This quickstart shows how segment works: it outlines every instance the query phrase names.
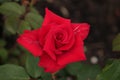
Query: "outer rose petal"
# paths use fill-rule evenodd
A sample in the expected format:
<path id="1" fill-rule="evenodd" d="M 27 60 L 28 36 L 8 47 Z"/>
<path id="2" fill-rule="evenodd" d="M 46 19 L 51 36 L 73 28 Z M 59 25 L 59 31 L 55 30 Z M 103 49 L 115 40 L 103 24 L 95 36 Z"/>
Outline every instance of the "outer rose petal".
<path id="1" fill-rule="evenodd" d="M 72 49 L 62 55 L 58 56 L 58 64 L 61 65 L 65 65 L 70 63 L 79 61 L 84 60 L 86 60 L 85 53 L 84 55 L 84 50 L 83 45 L 84 47 L 83 42 L 80 37 L 80 35 L 76 34 L 75 38 L 76 40 L 74 45 Z"/>
<path id="2" fill-rule="evenodd" d="M 86 23 L 72 23 L 72 25 L 74 32 L 80 33 L 79 34 L 81 37 L 83 41 L 87 36 L 89 32 L 89 29 L 90 25 Z"/>
<path id="3" fill-rule="evenodd" d="M 68 19 L 63 18 L 50 11 L 47 7 L 45 10 L 46 13 L 45 18 L 42 25 L 47 25 L 53 23 L 57 23 L 58 25 L 61 24 L 70 22 L 70 20 Z"/>
<path id="4" fill-rule="evenodd" d="M 66 66 L 64 65 L 60 65 L 56 64 L 56 62 L 50 58 L 47 54 L 44 54 L 40 57 L 40 61 L 38 65 L 44 68 L 46 73 L 47 72 L 53 73 L 63 68 L 64 67 Z"/>
<path id="5" fill-rule="evenodd" d="M 38 42 L 38 38 L 37 40 L 38 36 L 37 33 L 38 35 L 38 30 L 32 30 L 34 31 L 25 30 L 27 31 L 23 31 L 25 32 L 21 35 L 20 36 L 17 40 L 18 43 L 27 49 L 29 50 L 27 51 L 30 51 L 34 56 L 38 56 L 42 55 L 42 51 L 40 46 Z"/>

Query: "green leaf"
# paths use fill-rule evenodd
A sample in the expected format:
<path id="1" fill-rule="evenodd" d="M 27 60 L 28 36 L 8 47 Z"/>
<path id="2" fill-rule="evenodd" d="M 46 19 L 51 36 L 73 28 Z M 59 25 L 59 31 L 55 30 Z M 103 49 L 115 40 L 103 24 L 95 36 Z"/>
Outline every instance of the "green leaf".
<path id="1" fill-rule="evenodd" d="M 0 57 L 2 61 L 2 62 L 6 61 L 8 57 L 8 53 L 6 49 L 2 48 L 0 50 Z"/>
<path id="2" fill-rule="evenodd" d="M 27 14 L 25 18 L 26 21 L 29 22 L 30 26 L 34 29 L 39 28 L 41 26 L 43 19 L 41 15 L 35 13 L 35 12 L 31 12 Z"/>
<path id="3" fill-rule="evenodd" d="M 46 73 L 44 72 L 41 76 L 43 80 L 52 80 L 52 77 L 50 73 Z"/>
<path id="4" fill-rule="evenodd" d="M 18 4 L 19 3 L 11 2 L 5 2 L 7 3 L 3 3 L 0 7 L 0 13 L 2 13 L 5 17 L 5 29 L 9 31 L 10 33 L 15 34 L 16 32 L 20 32 L 18 31 L 20 27 L 20 31 L 21 33 L 23 29 L 23 26 L 21 29 L 20 24 L 22 26 L 28 24 L 24 22 L 21 23 L 20 19 L 19 19 L 21 15 L 25 13 L 25 7 Z M 25 28 L 26 30 L 26 25 Z M 27 28 L 28 30 L 28 27 Z"/>
<path id="5" fill-rule="evenodd" d="M 64 69 L 60 70 L 56 73 L 57 76 L 61 76 L 62 77 L 67 76 L 67 74 Z"/>
<path id="6" fill-rule="evenodd" d="M 3 80 L 29 80 L 30 79 L 26 72 L 25 72 L 24 68 L 23 68 L 19 66 L 10 64 L 8 64 L 0 66 L 0 79 Z"/>
<path id="7" fill-rule="evenodd" d="M 96 80 L 96 77 L 101 71 L 100 67 L 97 65 L 83 65 L 81 69 L 81 70 L 77 76 L 77 80 Z"/>
<path id="8" fill-rule="evenodd" d="M 72 75 L 76 76 L 77 74 L 77 79 L 80 80 L 95 80 L 96 77 L 99 72 L 100 74 L 100 67 L 97 65 L 90 65 L 82 64 L 78 62 L 77 63 L 73 63 L 68 65 L 66 68 L 67 71 Z"/>
<path id="9" fill-rule="evenodd" d="M 31 30 L 29 23 L 27 21 L 23 20 L 23 22 L 22 20 L 19 28 L 19 33 L 23 33 L 25 29 L 26 30 Z"/>
<path id="10" fill-rule="evenodd" d="M 23 53 L 30 54 L 29 51 L 25 49 L 25 48 L 18 44 L 19 45 L 17 45 L 21 52 L 22 51 Z"/>
<path id="11" fill-rule="evenodd" d="M 35 57 L 30 54 L 28 54 L 27 57 L 26 63 L 26 67 L 27 71 L 31 77 L 36 78 L 40 77 L 43 72 L 43 69 L 40 67 L 38 65 L 39 58 L 37 58 Z"/>
<path id="12" fill-rule="evenodd" d="M 20 59 L 18 60 L 20 60 L 20 64 L 24 66 L 26 65 L 26 63 L 27 53 L 24 53 L 20 55 Z"/>
<path id="13" fill-rule="evenodd" d="M 0 47 L 4 47 L 6 44 L 5 40 L 0 39 Z"/>
<path id="14" fill-rule="evenodd" d="M 120 51 L 120 32 L 113 41 L 113 51 Z"/>
<path id="15" fill-rule="evenodd" d="M 13 2 L 7 2 L 3 4 L 0 6 L 0 13 L 1 13 L 6 16 L 15 16 L 18 17 L 22 15 L 25 11 L 25 7 L 21 6 L 17 3 Z M 15 15 L 13 15 L 13 14 L 14 14 Z"/>
<path id="16" fill-rule="evenodd" d="M 120 60 L 115 60 L 111 65 L 107 65 L 99 75 L 98 75 L 96 80 L 120 80 Z"/>
<path id="17" fill-rule="evenodd" d="M 76 75 L 80 73 L 78 72 L 81 71 L 82 65 L 80 62 L 75 62 L 77 63 L 74 63 L 67 65 L 66 69 L 68 72 L 69 73 L 72 75 Z"/>
<path id="18" fill-rule="evenodd" d="M 18 27 L 19 21 L 19 19 L 12 16 L 7 18 L 6 17 L 5 24 L 5 29 L 12 33 L 13 34 L 15 34 L 18 29 L 19 25 Z"/>

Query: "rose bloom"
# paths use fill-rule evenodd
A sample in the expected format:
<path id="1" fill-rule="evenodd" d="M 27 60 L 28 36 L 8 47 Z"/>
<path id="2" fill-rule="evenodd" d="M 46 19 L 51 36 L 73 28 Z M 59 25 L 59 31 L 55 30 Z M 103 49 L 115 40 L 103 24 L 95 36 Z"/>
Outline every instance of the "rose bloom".
<path id="1" fill-rule="evenodd" d="M 44 20 L 42 24 L 41 28 L 39 28 L 35 30 L 25 30 L 23 34 L 21 34 L 17 40 L 17 42 L 25 48 L 32 53 L 33 56 L 41 58 L 38 64 L 38 65 L 44 68 L 45 70 L 45 72 L 53 73 L 58 71 L 59 70 L 63 68 L 68 64 L 74 62 L 85 60 L 86 60 L 86 57 L 84 53 L 84 44 L 83 40 L 87 37 L 89 30 L 89 25 L 86 23 L 71 23 L 71 21 L 70 19 L 66 19 L 59 16 L 55 14 L 46 8 L 46 12 Z"/>

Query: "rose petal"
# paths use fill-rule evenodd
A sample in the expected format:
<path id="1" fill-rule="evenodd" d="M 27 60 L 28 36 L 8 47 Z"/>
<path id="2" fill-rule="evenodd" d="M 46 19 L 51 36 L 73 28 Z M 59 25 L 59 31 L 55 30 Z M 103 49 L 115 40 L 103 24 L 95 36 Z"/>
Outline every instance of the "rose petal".
<path id="1" fill-rule="evenodd" d="M 50 58 L 47 54 L 43 54 L 40 58 L 39 64 L 38 65 L 44 68 L 46 73 L 47 72 L 53 73 L 56 72 L 66 66 L 64 65 L 60 65 L 56 64 L 56 62 Z"/>
<path id="2" fill-rule="evenodd" d="M 18 43 L 24 47 L 29 51 L 35 56 L 41 56 L 42 55 L 42 51 L 39 43 L 37 39 L 38 38 L 38 34 L 37 36 L 38 32 L 37 34 L 38 30 L 35 30 L 31 31 L 27 30 L 25 31 L 24 32 L 24 33 L 20 35 L 18 39 L 17 40 Z"/>
<path id="3" fill-rule="evenodd" d="M 74 44 L 75 40 L 74 41 L 74 36 L 72 40 L 71 38 L 69 41 L 69 43 L 68 43 L 63 46 L 58 49 L 62 51 L 63 51 L 71 49 Z"/>
<path id="4" fill-rule="evenodd" d="M 55 53 L 55 48 L 54 39 L 51 31 L 50 33 L 49 31 L 48 36 L 47 34 L 45 41 L 46 39 L 43 49 L 51 58 L 51 59 L 56 60 L 56 57 L 54 51 Z"/>
<path id="5" fill-rule="evenodd" d="M 50 11 L 47 7 L 45 10 L 46 13 L 45 18 L 42 25 L 47 25 L 53 23 L 61 24 L 70 22 L 70 20 L 68 19 L 63 18 Z"/>
<path id="6" fill-rule="evenodd" d="M 89 32 L 90 25 L 86 23 L 72 23 L 72 25 L 74 32 L 79 33 L 83 41 L 85 38 L 86 38 Z"/>
<path id="7" fill-rule="evenodd" d="M 74 45 L 72 49 L 66 52 L 62 55 L 57 56 L 58 58 L 58 64 L 60 65 L 64 65 L 74 62 L 83 60 L 87 60 L 86 59 L 84 52 L 84 47 L 83 42 L 80 37 L 80 35 L 76 34 L 75 38 L 76 40 Z"/>
<path id="8" fill-rule="evenodd" d="M 51 27 L 51 25 L 45 25 L 47 26 L 42 26 L 39 31 L 38 33 L 39 37 L 38 36 L 39 40 L 39 41 L 42 47 L 43 47 L 43 46 L 45 42 L 45 38 Z"/>

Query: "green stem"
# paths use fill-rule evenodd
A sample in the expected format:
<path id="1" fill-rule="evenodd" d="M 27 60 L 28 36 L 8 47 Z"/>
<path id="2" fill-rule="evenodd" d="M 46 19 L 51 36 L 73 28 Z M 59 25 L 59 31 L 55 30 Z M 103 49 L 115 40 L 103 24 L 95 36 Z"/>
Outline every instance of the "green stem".
<path id="1" fill-rule="evenodd" d="M 54 72 L 52 75 L 52 80 L 56 80 L 56 77 Z"/>

